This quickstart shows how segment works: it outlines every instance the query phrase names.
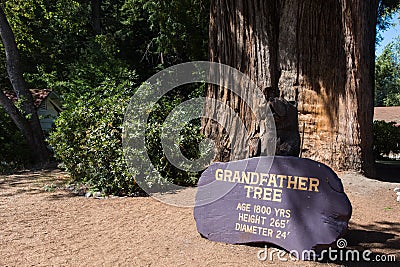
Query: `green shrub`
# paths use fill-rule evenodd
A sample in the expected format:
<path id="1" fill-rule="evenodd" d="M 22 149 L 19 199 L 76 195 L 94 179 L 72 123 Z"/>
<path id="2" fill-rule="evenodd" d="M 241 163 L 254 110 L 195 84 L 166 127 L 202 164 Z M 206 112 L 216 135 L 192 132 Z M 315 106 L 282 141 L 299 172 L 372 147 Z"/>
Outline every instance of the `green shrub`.
<path id="1" fill-rule="evenodd" d="M 70 174 L 74 182 L 81 182 L 86 184 L 94 190 L 101 191 L 106 194 L 128 194 L 137 190 L 134 178 L 127 170 L 126 165 L 123 159 L 121 137 L 124 109 L 128 102 L 132 84 L 128 82 L 119 84 L 111 80 L 102 83 L 99 87 L 92 89 L 80 88 L 79 94 L 70 93 L 65 100 L 65 109 L 56 121 L 56 128 L 50 135 L 49 141 L 55 152 L 55 156 L 63 163 L 66 169 Z"/>
<path id="2" fill-rule="evenodd" d="M 186 97 L 176 94 L 169 94 L 160 99 L 156 106 L 150 114 L 147 127 L 146 128 L 146 148 L 150 159 L 154 167 L 159 171 L 162 176 L 172 183 L 183 186 L 191 186 L 196 185 L 200 175 L 198 172 L 189 172 L 183 171 L 177 168 L 169 162 L 164 153 L 161 143 L 161 138 L 162 124 L 173 109 L 179 105 L 182 101 L 186 100 Z M 185 125 L 181 131 L 181 138 L 179 146 L 183 155 L 190 160 L 197 159 L 200 155 L 199 144 L 202 138 L 200 131 L 200 120 L 198 119 L 185 124 Z"/>
<path id="3" fill-rule="evenodd" d="M 396 126 L 396 122 L 387 122 L 383 121 L 374 121 L 373 126 L 374 139 L 374 143 L 373 150 L 375 158 L 379 159 L 390 154 L 391 153 L 396 154 L 400 153 L 400 127 Z"/>
<path id="4" fill-rule="evenodd" d="M 135 181 L 135 174 L 129 171 L 123 155 L 122 140 L 122 130 L 125 110 L 134 92 L 132 80 L 126 77 L 120 77 L 127 82 L 119 83 L 111 79 L 105 81 L 96 88 L 90 88 L 79 84 L 71 85 L 65 100 L 65 109 L 56 121 L 56 128 L 50 135 L 49 141 L 55 152 L 55 157 L 61 161 L 71 176 L 74 182 L 83 183 L 92 189 L 107 194 L 126 195 L 141 191 Z M 182 171 L 176 168 L 169 163 L 162 151 L 162 146 L 160 142 L 161 126 L 169 112 L 185 98 L 178 92 L 163 97 L 152 110 L 146 129 L 146 142 L 147 154 L 158 171 L 168 180 L 181 185 L 195 185 L 200 174 Z M 197 158 L 199 153 L 197 144 L 200 140 L 200 125 L 199 120 L 186 125 L 182 134 L 186 136 L 182 141 L 182 152 L 189 158 Z"/>

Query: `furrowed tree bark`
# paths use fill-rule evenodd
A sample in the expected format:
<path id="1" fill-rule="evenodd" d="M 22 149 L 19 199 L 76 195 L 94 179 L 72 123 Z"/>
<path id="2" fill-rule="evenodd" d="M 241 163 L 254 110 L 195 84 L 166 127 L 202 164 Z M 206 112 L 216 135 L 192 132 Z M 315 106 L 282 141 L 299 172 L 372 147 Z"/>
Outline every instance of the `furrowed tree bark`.
<path id="1" fill-rule="evenodd" d="M 7 71 L 12 86 L 21 104 L 22 114 L 11 100 L 7 98 L 3 91 L 0 91 L 0 103 L 4 108 L 26 139 L 34 154 L 36 164 L 43 166 L 49 161 L 49 154 L 45 144 L 44 137 L 33 101 L 33 97 L 27 87 L 24 79 L 19 54 L 14 35 L 1 6 L 0 7 L 0 34 L 6 54 Z"/>
<path id="2" fill-rule="evenodd" d="M 372 151 L 372 133 L 375 30 L 377 15 L 378 1 L 346 0 L 307 1 L 303 0 L 211 0 L 209 55 L 211 61 L 227 64 L 248 75 L 258 86 L 266 97 L 283 96 L 288 100 L 297 101 L 299 112 L 299 129 L 304 132 L 303 156 L 323 162 L 338 170 L 351 170 L 362 171 L 369 175 L 373 175 L 374 163 Z M 222 87 L 209 85 L 206 96 L 216 98 L 234 108 L 245 122 L 247 130 L 251 133 L 251 140 L 242 148 L 244 152 L 239 158 L 258 156 L 253 144 L 262 140 L 262 133 L 253 117 L 248 116 L 249 110 L 237 95 Z M 205 136 L 215 139 L 217 147 L 216 161 L 228 161 L 230 157 L 230 129 L 222 130 L 214 120 L 202 119 Z M 224 119 L 224 112 L 216 107 L 206 107 L 207 114 L 216 114 Z"/>

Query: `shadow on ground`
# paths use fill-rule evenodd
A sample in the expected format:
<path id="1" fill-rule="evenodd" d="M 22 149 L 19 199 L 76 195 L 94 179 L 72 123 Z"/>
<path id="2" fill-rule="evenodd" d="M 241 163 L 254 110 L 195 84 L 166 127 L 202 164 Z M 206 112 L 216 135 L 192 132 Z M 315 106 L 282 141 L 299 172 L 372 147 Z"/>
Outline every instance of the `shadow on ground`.
<path id="1" fill-rule="evenodd" d="M 65 173 L 58 170 L 46 170 L 44 171 L 24 171 L 13 174 L 0 176 L 0 197 L 9 197 L 18 195 L 23 194 L 32 194 L 30 195 L 39 194 L 45 192 L 49 192 L 53 191 L 58 188 L 62 188 L 66 182 Z"/>
<path id="2" fill-rule="evenodd" d="M 356 266 L 400 266 L 400 236 L 394 233 L 400 233 L 400 223 L 396 223 L 384 221 L 380 221 L 373 224 L 362 225 L 351 223 L 351 228 L 343 238 L 345 239 L 347 243 L 344 248 L 339 249 L 335 243 L 324 249 L 326 251 L 317 255 L 316 261 L 323 263 L 334 264 L 351 267 Z M 273 244 L 257 243 L 253 243 L 251 244 L 246 244 L 249 246 L 263 248 L 275 248 L 283 250 L 284 249 Z M 381 248 L 392 252 L 386 254 L 378 252 Z M 288 254 L 282 258 L 291 259 Z"/>
<path id="3" fill-rule="evenodd" d="M 350 229 L 344 238 L 346 239 L 348 245 L 344 248 L 337 251 L 337 260 L 327 257 L 324 262 L 329 262 L 346 266 L 400 266 L 400 239 L 398 234 L 394 234 L 400 232 L 400 223 L 389 222 L 385 221 L 380 221 L 372 224 L 361 225 L 359 224 L 351 224 Z M 371 251 L 378 251 L 381 249 L 392 251 L 387 254 Z"/>
<path id="4" fill-rule="evenodd" d="M 386 182 L 400 183 L 400 162 L 399 160 L 395 161 L 394 160 L 392 161 L 380 161 L 376 162 L 375 166 L 376 168 L 376 178 L 374 179 Z"/>

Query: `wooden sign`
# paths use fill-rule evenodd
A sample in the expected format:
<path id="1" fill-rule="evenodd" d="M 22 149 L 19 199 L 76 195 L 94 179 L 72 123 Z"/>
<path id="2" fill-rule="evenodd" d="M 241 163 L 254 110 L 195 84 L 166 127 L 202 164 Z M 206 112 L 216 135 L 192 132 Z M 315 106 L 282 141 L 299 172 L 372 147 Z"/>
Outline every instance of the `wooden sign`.
<path id="1" fill-rule="evenodd" d="M 276 157 L 261 157 L 226 163 L 214 163 L 203 173 L 198 183 L 194 215 L 199 233 L 210 240 L 233 244 L 256 243 L 272 243 L 289 251 L 295 250 L 301 255 L 303 250 L 313 250 L 317 252 L 328 245 L 333 244 L 347 229 L 352 210 L 351 204 L 343 189 L 341 181 L 338 177 L 330 168 L 323 164 L 312 160 L 300 158 L 274 156 Z"/>

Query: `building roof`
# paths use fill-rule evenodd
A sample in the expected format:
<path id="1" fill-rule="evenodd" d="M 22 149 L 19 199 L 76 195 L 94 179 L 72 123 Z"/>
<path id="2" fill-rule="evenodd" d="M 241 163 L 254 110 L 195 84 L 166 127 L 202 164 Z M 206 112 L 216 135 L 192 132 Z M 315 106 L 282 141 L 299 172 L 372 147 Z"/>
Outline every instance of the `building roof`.
<path id="1" fill-rule="evenodd" d="M 394 106 L 390 107 L 375 107 L 374 110 L 374 120 L 383 120 L 387 122 L 391 122 L 393 121 L 397 123 L 395 124 L 400 124 L 400 106 Z"/>
<path id="2" fill-rule="evenodd" d="M 37 109 L 45 99 L 51 94 L 52 90 L 48 89 L 30 89 L 30 91 L 32 95 L 34 100 L 34 104 Z M 18 100 L 18 99 L 14 91 L 10 90 L 6 90 L 8 91 L 4 91 L 5 95 L 14 102 Z"/>

